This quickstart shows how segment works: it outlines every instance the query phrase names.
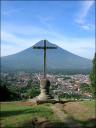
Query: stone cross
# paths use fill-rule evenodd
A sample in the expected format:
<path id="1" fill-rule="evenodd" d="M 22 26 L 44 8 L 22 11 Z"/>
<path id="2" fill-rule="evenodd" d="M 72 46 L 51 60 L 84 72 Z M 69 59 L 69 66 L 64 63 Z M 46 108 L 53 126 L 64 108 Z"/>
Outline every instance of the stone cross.
<path id="1" fill-rule="evenodd" d="M 49 49 L 56 49 L 58 47 L 54 46 L 56 47 L 47 46 L 46 44 L 47 40 L 43 40 L 44 44 L 44 46 L 33 46 L 34 49 L 43 49 L 44 51 L 44 78 L 46 78 L 46 50 Z"/>

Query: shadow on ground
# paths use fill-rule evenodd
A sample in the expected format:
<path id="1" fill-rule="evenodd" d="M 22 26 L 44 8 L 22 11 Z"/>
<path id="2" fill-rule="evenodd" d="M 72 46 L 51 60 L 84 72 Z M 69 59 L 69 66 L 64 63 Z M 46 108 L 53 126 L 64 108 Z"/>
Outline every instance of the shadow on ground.
<path id="1" fill-rule="evenodd" d="M 42 112 L 43 112 L 43 110 L 37 109 L 23 109 L 25 110 L 21 110 L 7 111 L 2 111 L 0 112 L 0 116 L 1 118 L 6 117 L 15 116 L 19 115 L 24 114 L 24 115 L 30 113 L 38 113 L 38 114 Z"/>
<path id="2" fill-rule="evenodd" d="M 27 113 L 37 113 L 37 112 L 39 113 L 43 111 L 39 109 L 39 110 L 38 109 L 23 109 L 23 110 L 14 110 L 14 111 L 2 111 L 0 112 L 0 116 L 2 118 L 2 117 L 9 117 L 10 116 L 20 115 L 20 114 L 27 114 Z M 45 103 L 46 104 L 46 103 L 52 103 L 52 104 L 61 103 L 61 104 L 67 103 L 67 102 L 70 102 L 70 101 L 49 101 L 47 102 L 47 101 L 38 101 L 37 104 L 44 104 Z M 72 101 L 71 101 L 72 102 Z M 26 105 L 26 104 L 25 104 Z M 27 105 L 28 106 L 28 105 Z M 31 105 L 32 106 L 32 105 Z"/>
<path id="3" fill-rule="evenodd" d="M 74 117 L 68 116 L 69 117 L 65 120 L 63 121 L 65 122 L 58 122 L 60 121 L 56 122 L 50 122 L 47 120 L 46 119 L 42 121 L 40 120 L 38 120 L 38 116 L 37 114 L 37 118 L 35 118 L 30 121 L 22 123 L 20 127 L 19 125 L 19 128 L 96 128 L 96 119 L 91 119 L 84 121 L 79 120 L 72 118 Z M 0 115 L 2 119 L 2 117 L 8 117 L 22 114 L 35 113 L 40 113 L 44 111 L 42 109 L 41 111 L 37 109 L 36 110 L 32 109 L 22 109 L 24 110 L 8 111 L 2 111 Z M 64 112 L 67 114 L 67 113 L 65 110 Z M 15 125 L 14 128 L 16 128 Z M 69 102 L 68 100 L 67 102 Z M 64 101 L 63 103 L 65 103 Z"/>
<path id="4" fill-rule="evenodd" d="M 50 103 L 54 104 L 58 103 L 63 104 L 70 102 L 74 102 L 74 100 L 61 101 L 57 100 L 59 101 L 55 100 L 51 100 L 45 101 L 38 101 L 40 100 L 36 101 L 38 105 L 39 104 Z"/>
<path id="5" fill-rule="evenodd" d="M 36 118 L 31 121 L 23 124 L 22 124 L 21 128 L 96 128 L 96 119 L 90 119 L 86 121 L 84 121 L 74 120 L 76 123 L 76 125 L 75 125 L 70 124 L 69 126 L 68 122 L 69 120 L 68 118 L 67 123 L 65 122 L 50 122 L 46 120 L 47 121 L 38 122 L 38 121 Z M 71 119 L 73 120 L 73 118 Z"/>

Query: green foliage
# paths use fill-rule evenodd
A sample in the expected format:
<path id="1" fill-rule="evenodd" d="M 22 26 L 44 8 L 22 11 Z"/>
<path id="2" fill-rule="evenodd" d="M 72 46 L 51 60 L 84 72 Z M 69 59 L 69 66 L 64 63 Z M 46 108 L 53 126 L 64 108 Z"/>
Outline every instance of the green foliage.
<path id="1" fill-rule="evenodd" d="M 34 87 L 34 85 L 32 88 L 27 91 L 27 96 L 31 98 L 35 97 L 39 95 L 40 91 L 38 87 Z"/>
<path id="2" fill-rule="evenodd" d="M 19 100 L 20 98 L 20 96 L 18 92 L 11 90 L 13 89 L 8 88 L 9 85 L 10 87 L 12 86 L 8 83 L 1 80 L 0 81 L 0 101 L 6 101 L 15 100 Z"/>
<path id="3" fill-rule="evenodd" d="M 30 87 L 32 84 L 32 80 L 31 78 L 28 82 L 27 86 Z"/>
<path id="4" fill-rule="evenodd" d="M 95 56 L 93 60 L 93 68 L 91 73 L 90 74 L 90 78 L 92 87 L 92 91 L 95 98 L 96 98 L 96 54 L 95 52 Z"/>
<path id="5" fill-rule="evenodd" d="M 65 93 L 60 95 L 59 94 L 59 98 L 64 98 L 69 99 L 73 98 L 76 99 L 80 99 L 81 97 L 81 95 L 77 93 Z"/>
<path id="6" fill-rule="evenodd" d="M 82 92 L 83 93 L 87 92 L 91 93 L 92 92 L 91 89 L 91 85 L 85 84 L 87 83 L 83 83 L 80 85 L 80 89 Z"/>

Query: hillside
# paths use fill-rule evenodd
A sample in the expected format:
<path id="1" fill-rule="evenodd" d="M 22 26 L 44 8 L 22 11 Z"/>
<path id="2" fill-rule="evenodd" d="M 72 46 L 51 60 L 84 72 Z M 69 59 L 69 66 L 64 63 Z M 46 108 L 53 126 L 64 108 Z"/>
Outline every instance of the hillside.
<path id="1" fill-rule="evenodd" d="M 1 105 L 1 113 L 0 111 L 1 118 L 1 122 L 0 124 L 1 128 L 39 128 L 95 128 L 96 126 L 96 122 L 95 124 L 96 119 L 95 114 L 95 102 L 93 101 L 87 101 L 69 102 L 62 104 L 58 103 L 54 104 L 48 103 L 36 105 L 37 104 L 32 104 L 32 102 L 25 102 L 19 101 L 21 102 L 2 102 Z"/>
<path id="2" fill-rule="evenodd" d="M 85 58 L 75 55 L 63 49 L 58 46 L 57 47 L 57 49 L 47 50 L 47 65 L 48 71 L 71 71 L 84 72 L 89 72 L 91 68 L 92 65 L 91 60 L 89 60 Z M 32 49 L 32 47 L 25 49 L 25 50 L 13 55 L 10 55 L 5 57 L 1 57 L 1 70 L 4 71 L 22 71 L 20 70 L 29 71 L 43 71 L 43 50 Z M 35 44 L 35 46 L 41 46 L 43 45 L 43 41 L 42 40 Z M 55 46 L 57 46 L 53 44 L 49 42 L 47 42 L 47 46 Z"/>

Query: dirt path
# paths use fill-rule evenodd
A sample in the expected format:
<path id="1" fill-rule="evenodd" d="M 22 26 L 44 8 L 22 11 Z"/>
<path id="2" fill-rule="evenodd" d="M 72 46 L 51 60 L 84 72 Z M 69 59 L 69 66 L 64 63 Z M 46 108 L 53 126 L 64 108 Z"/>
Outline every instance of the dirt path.
<path id="1" fill-rule="evenodd" d="M 52 105 L 51 108 L 54 113 L 56 116 L 57 117 L 58 117 L 61 122 L 65 122 L 63 121 L 67 118 L 67 114 L 66 114 L 62 111 L 63 109 L 63 104 L 54 104 L 56 105 Z"/>
<path id="2" fill-rule="evenodd" d="M 64 113 L 64 105 L 59 103 L 57 104 L 56 104 L 52 106 L 51 107 L 51 108 L 54 113 L 59 119 L 61 122 L 66 123 L 69 128 L 74 128 L 72 127 L 76 128 L 80 128 L 80 125 L 70 117 L 69 118 L 68 113 L 67 115 L 65 111 Z"/>

